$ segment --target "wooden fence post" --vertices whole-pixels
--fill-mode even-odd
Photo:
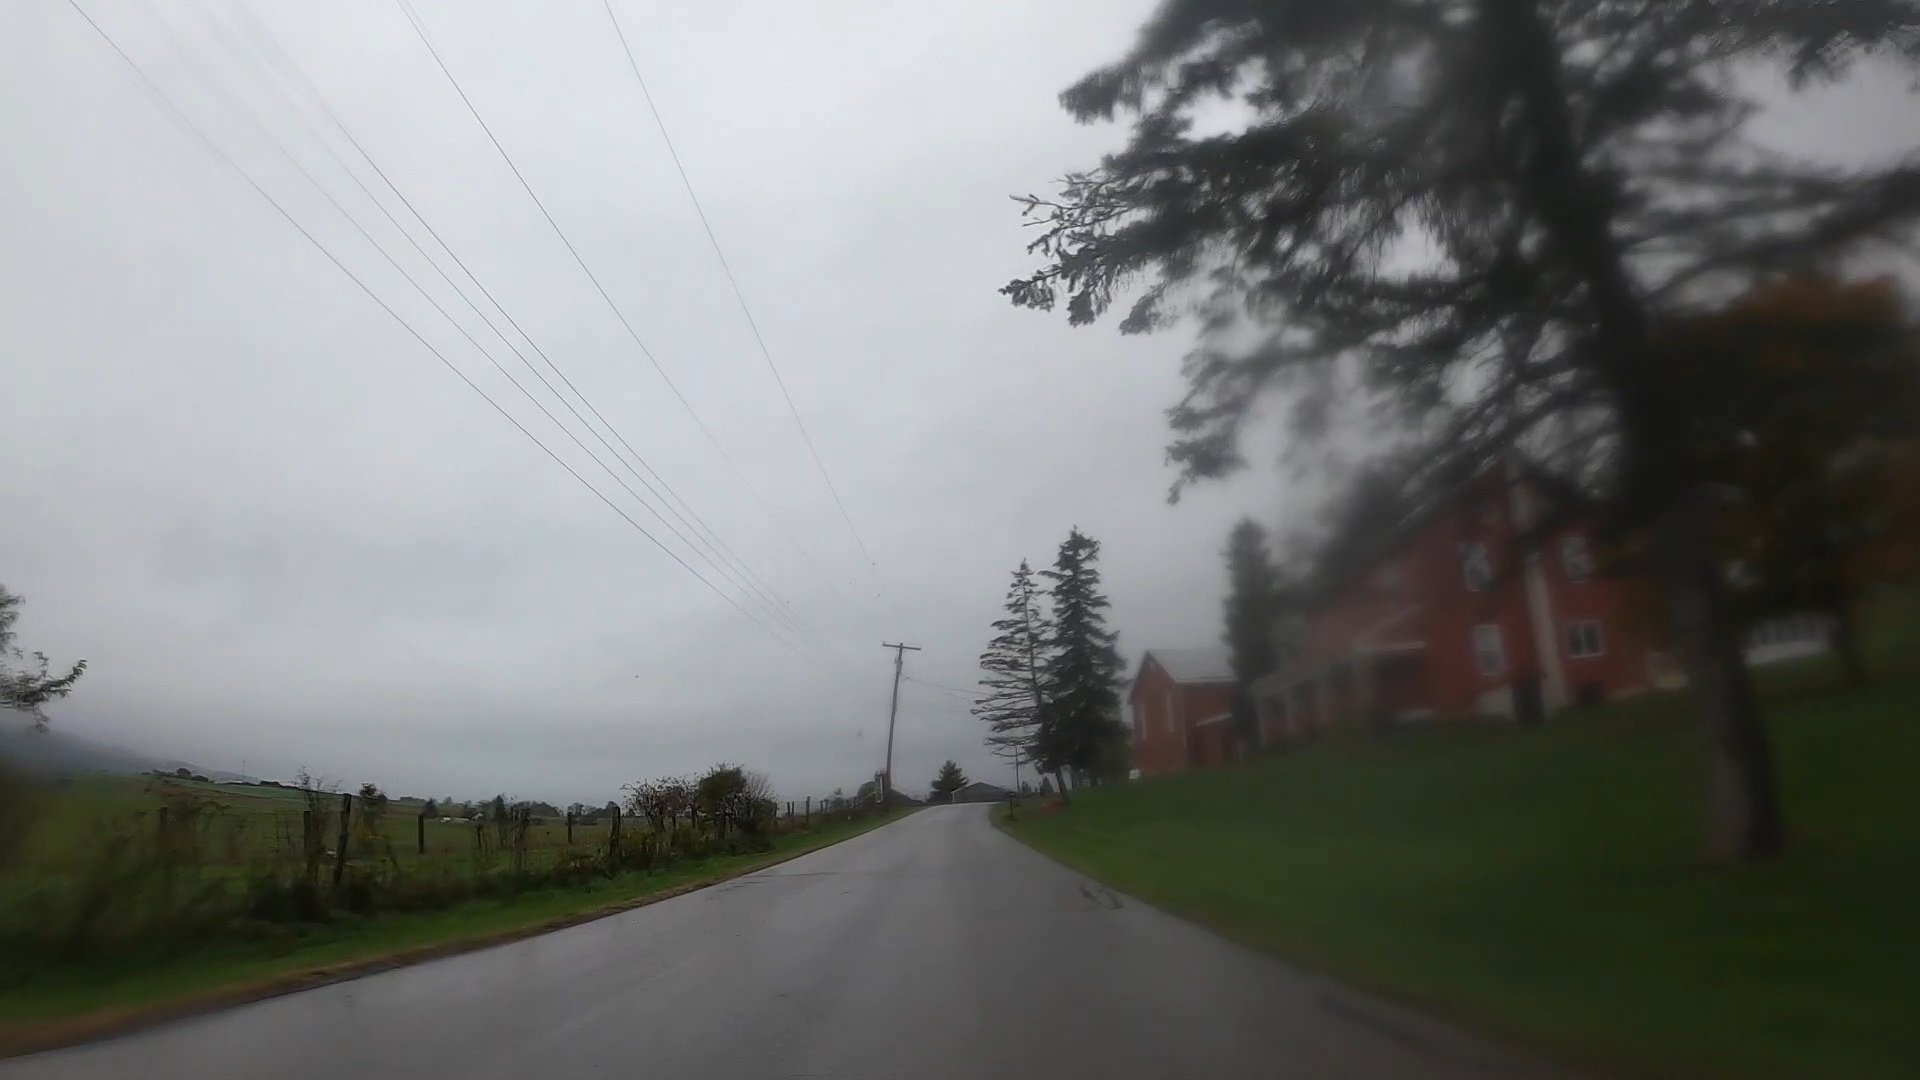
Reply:
[[[566,838],[567,845],[571,846],[574,841],[574,830],[575,816],[572,811],[568,811],[565,818]]]
[[[419,815],[417,821],[417,854],[423,857],[426,853],[426,828],[427,816],[423,810]]]
[[[341,797],[341,808],[336,857],[332,880],[333,887],[337,890],[341,884],[348,851],[349,830],[353,796],[344,792]]]
[[[803,819],[803,826],[810,826],[811,810],[811,796],[807,796],[805,806],[805,816]]]
[[[608,850],[608,869],[610,874],[617,872],[621,826],[621,813],[617,804],[612,811]]]
[[[310,884],[317,873],[318,857],[316,838],[318,828],[311,809],[303,809],[301,814],[302,820],[302,858]]]

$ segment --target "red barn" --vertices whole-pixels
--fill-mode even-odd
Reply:
[[[1278,628],[1286,667],[1252,687],[1265,742],[1352,722],[1385,725],[1436,718],[1499,717],[1534,723],[1569,703],[1625,696],[1677,679],[1668,660],[1638,639],[1628,614],[1627,581],[1595,575],[1593,540],[1575,516],[1564,527],[1528,537],[1544,510],[1543,488],[1515,471],[1489,470],[1391,531],[1343,577],[1325,582],[1305,609]]]
[[[1236,684],[1225,649],[1148,650],[1128,694],[1134,764],[1142,776],[1166,775],[1191,767],[1223,764],[1233,759],[1235,742],[1230,718]]]

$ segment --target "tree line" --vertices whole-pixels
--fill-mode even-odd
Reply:
[[[1070,782],[1084,786],[1126,773],[1127,732],[1120,719],[1119,688],[1124,675],[1115,632],[1107,626],[1108,599],[1101,590],[1099,543],[1075,527],[1059,547],[1052,568],[1035,571],[1025,559],[1012,573],[1001,616],[992,625],[993,635],[979,658],[981,693],[971,711],[987,725],[986,743],[994,753],[1052,778],[1054,787],[1065,795]]]

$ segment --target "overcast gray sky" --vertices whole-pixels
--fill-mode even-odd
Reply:
[[[239,179],[170,121],[133,74],[62,0],[19,0],[0,22],[0,322],[7,330],[0,412],[0,581],[28,596],[23,643],[95,665],[56,724],[160,755],[280,777],[297,768],[411,792],[605,799],[625,780],[732,759],[763,767],[793,795],[853,786],[880,765],[891,670],[882,639],[915,643],[908,674],[966,688],[1011,569],[1023,556],[1041,564],[1075,523],[1105,543],[1103,567],[1125,649],[1216,641],[1222,536],[1236,514],[1280,505],[1272,474],[1164,506],[1163,409],[1176,398],[1184,335],[1131,339],[1010,308],[995,288],[1030,265],[1011,192],[1034,190],[1116,142],[1118,131],[1076,127],[1054,104],[1061,87],[1125,47],[1147,0],[907,6],[874,3],[616,2],[637,57],[780,369],[886,585],[883,596],[820,478],[740,315],[599,3],[417,2],[434,42],[499,138],[738,470],[703,436],[546,224],[390,0],[251,4],[379,164],[561,369],[809,628],[807,650],[790,651],[652,546],[460,382]],[[296,120],[327,129],[317,108],[251,62],[231,0],[85,0],[84,6],[212,138],[477,383],[637,519],[680,549],[401,278],[266,140],[270,131],[498,358],[544,398],[518,361],[423,263]],[[944,757],[999,779],[960,697],[911,682],[903,688],[895,767],[902,788],[920,791]]]
[[[545,223],[391,0],[247,0],[383,169],[592,403],[808,627],[798,653],[741,615],[632,529],[456,378],[232,172],[188,137],[64,0],[12,0],[0,14],[0,462],[0,582],[28,596],[23,642],[94,666],[56,724],[155,754],[284,778],[296,768],[411,793],[606,799],[625,781],[734,759],[766,769],[793,796],[854,786],[882,760],[890,666],[882,639],[918,643],[911,675],[966,688],[1012,566],[1045,561],[1072,524],[1097,536],[1124,649],[1216,642],[1223,535],[1236,515],[1278,516],[1286,487],[1270,468],[1166,506],[1163,409],[1177,398],[1184,333],[1133,339],[1010,308],[995,288],[1032,264],[1009,192],[1036,190],[1118,142],[1119,130],[1076,127],[1054,104],[1059,89],[1124,48],[1151,0],[979,0],[963,5],[616,1],[634,50],[785,379],[886,585],[883,594],[821,481],[743,321],[598,1],[418,0],[418,12],[462,85],[726,456],[704,436]],[[312,101],[253,60],[232,0],[82,0],[85,7],[220,146],[457,366],[615,501],[736,597],[511,386],[279,154],[278,139],[507,367],[569,419],[343,174],[303,124],[333,136]],[[960,697],[910,681],[903,689],[896,769],[903,789],[920,791],[944,757],[1001,780]],[[1895,79],[1868,93],[1798,105],[1770,123],[1783,142],[1846,153],[1915,132]],[[334,137],[365,183],[380,182]]]

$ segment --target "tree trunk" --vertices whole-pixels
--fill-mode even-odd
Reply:
[[[1667,509],[1655,522],[1656,572],[1671,615],[1677,649],[1704,727],[1708,770],[1708,849],[1718,859],[1756,860],[1779,854],[1786,840],[1770,746],[1734,625],[1727,608],[1707,528],[1710,508],[1700,499],[1685,499]]]
[[[1053,774],[1057,794],[1063,806],[1070,805],[1071,801],[1068,791],[1063,770],[1056,768]]]
[[[1628,456],[1626,471],[1632,494],[1651,510],[1656,572],[1672,616],[1677,647],[1707,734],[1709,769],[1709,849],[1721,858],[1758,859],[1779,853],[1786,839],[1770,751],[1708,531],[1711,502],[1693,483],[1693,455],[1684,435],[1686,408],[1666,394],[1652,348],[1649,318],[1612,233],[1614,193],[1584,161],[1561,70],[1560,43],[1536,0],[1486,0],[1487,24],[1512,63],[1509,76],[1535,141],[1523,192],[1587,287],[1604,380],[1614,389]]]
[[[1833,646],[1839,658],[1848,685],[1863,686],[1871,680],[1866,667],[1858,634],[1854,605],[1844,603],[1836,606],[1832,614],[1834,621]]]

